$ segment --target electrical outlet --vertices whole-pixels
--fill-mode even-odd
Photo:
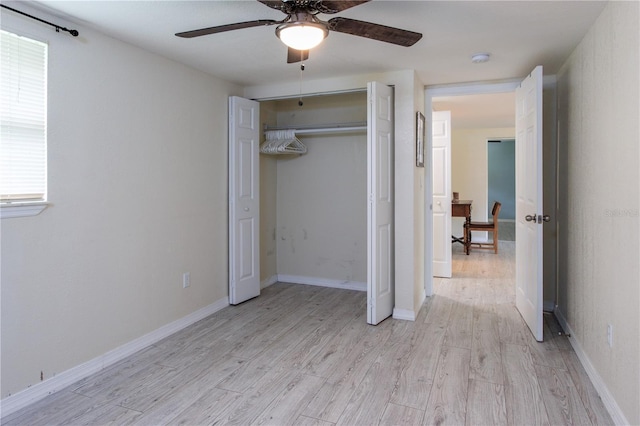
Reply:
[[[608,324],[607,327],[607,340],[609,347],[612,347],[613,345],[613,328],[611,324]]]
[[[190,286],[190,272],[187,272],[183,273],[183,288],[191,287]]]

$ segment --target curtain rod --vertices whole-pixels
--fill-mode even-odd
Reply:
[[[23,12],[10,7],[3,4],[0,4],[1,7],[12,11],[38,21],[44,23],[53,27],[56,29],[56,32],[63,31],[69,32],[72,36],[77,37],[80,33],[76,30],[67,28],[44,20]]]

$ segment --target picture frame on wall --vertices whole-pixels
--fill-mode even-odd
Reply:
[[[418,111],[416,115],[417,119],[416,132],[416,167],[424,167],[425,143],[424,144],[425,132],[425,117],[422,113]]]

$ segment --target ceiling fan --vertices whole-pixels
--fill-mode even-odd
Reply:
[[[177,37],[190,38],[251,27],[277,25],[276,34],[288,47],[288,54],[287,63],[293,63],[308,59],[310,49],[321,43],[331,30],[338,32],[363,37],[407,47],[411,46],[422,38],[422,34],[415,32],[349,18],[335,17],[325,22],[317,18],[317,14],[334,14],[370,1],[372,0],[257,0],[261,3],[271,8],[279,10],[287,15],[282,21],[266,19],[249,21],[223,25],[176,33]]]

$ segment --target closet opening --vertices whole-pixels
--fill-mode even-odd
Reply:
[[[303,105],[299,105],[298,98],[254,101],[237,97],[230,97],[229,175],[229,300],[234,305],[260,295],[260,289],[279,281],[284,282],[366,291],[367,323],[375,325],[392,315],[395,301],[394,268],[394,104],[392,87],[369,81],[366,90],[305,97]],[[265,144],[265,131],[275,133]]]
[[[298,105],[298,98],[260,101],[261,143],[264,147],[265,131],[278,131],[295,130],[295,136],[305,147],[305,153],[273,152],[260,154],[260,256],[261,286],[264,287],[278,281],[283,282],[317,285],[363,291],[367,289],[367,91],[338,94],[305,96],[303,106]]]

